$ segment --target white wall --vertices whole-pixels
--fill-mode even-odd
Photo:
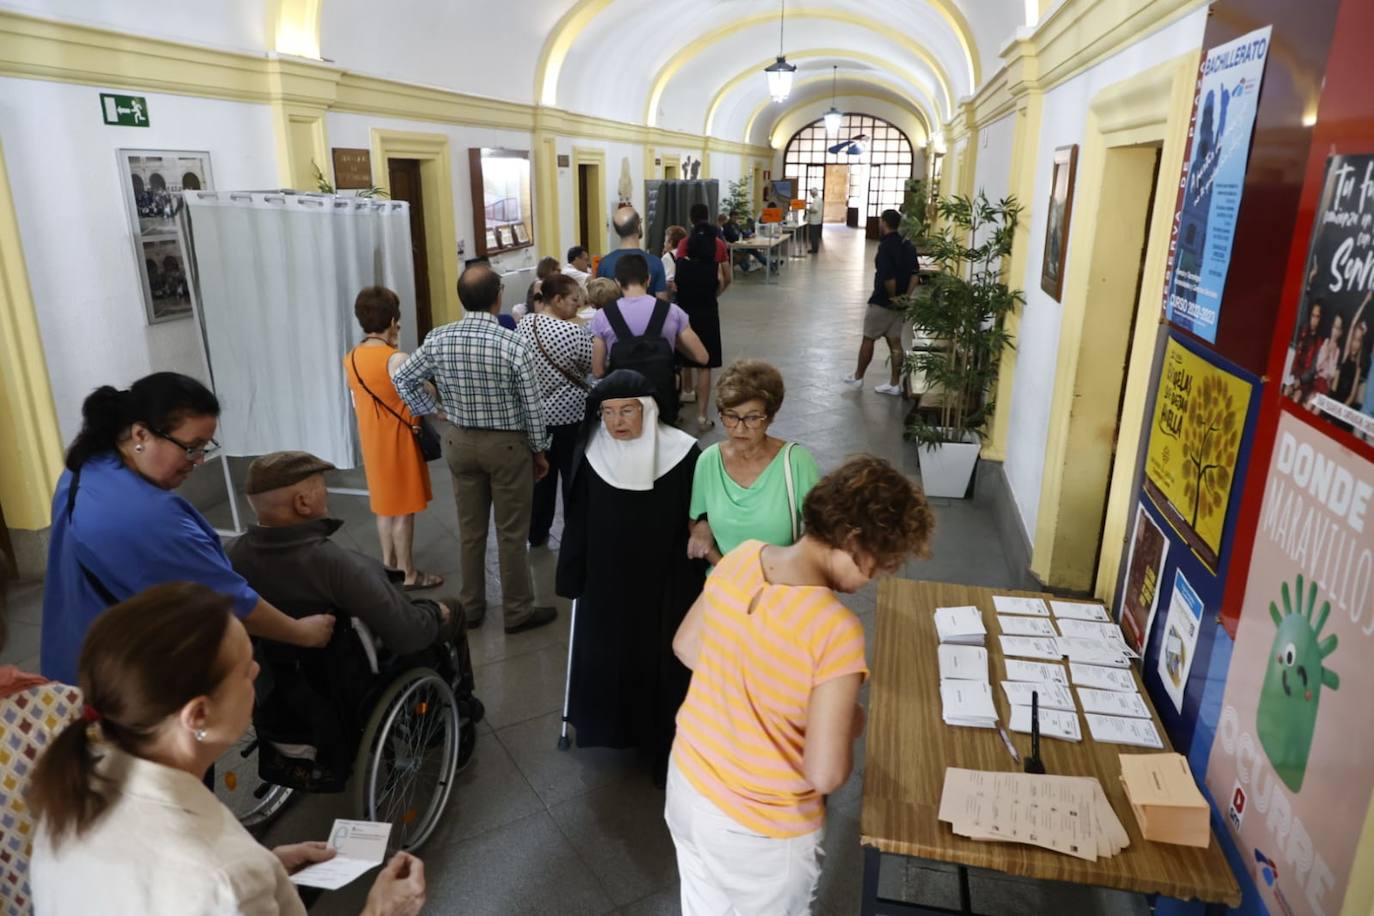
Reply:
[[[109,127],[102,123],[97,87],[0,78],[0,131],[62,437],[67,442],[79,431],[81,402],[92,389],[106,383],[123,386],[154,370],[173,370],[204,377],[195,323],[189,318],[147,325],[137,256],[115,152],[119,148],[209,151],[214,186],[219,189],[259,189],[277,186],[274,142],[268,106],[148,93],[150,128]]]
[[[1007,195],[1010,187],[1011,150],[1014,128],[1014,115],[1010,115],[989,124],[980,130],[977,142],[974,185],[974,197],[981,190],[991,202],[995,203]],[[980,243],[987,237],[988,233],[984,231],[975,241]]]
[[[230,50],[262,52],[275,45],[270,39],[267,5],[263,0],[118,0],[0,0],[0,8],[35,16],[126,32],[140,36],[177,41]]]
[[[1036,141],[1037,166],[1034,194],[1024,218],[1030,221],[1026,276],[1012,279],[1023,287],[1026,298],[1019,334],[1012,403],[1000,405],[1011,412],[1005,472],[1029,539],[1033,542],[1037,521],[1051,403],[1055,382],[1062,306],[1039,288],[1040,275],[1053,155],[1056,147],[1081,143],[1086,114],[1093,97],[1106,87],[1201,45],[1207,10],[1203,8],[1141,40],[1101,64],[1052,89],[1044,98],[1040,133]],[[1070,240],[1069,257],[1081,248]],[[980,157],[992,154],[990,150],[980,150]]]

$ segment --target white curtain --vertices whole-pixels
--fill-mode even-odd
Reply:
[[[251,192],[188,192],[186,196],[198,289],[198,309],[211,378],[223,411],[217,437],[229,456],[254,456],[277,450],[306,450],[347,469],[359,464],[355,422],[342,359],[363,335],[352,312],[357,291],[370,284],[390,287],[402,303],[402,349],[413,349],[415,320],[414,285],[408,203],[330,196]]]

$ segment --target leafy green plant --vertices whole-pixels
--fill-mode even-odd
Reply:
[[[318,165],[312,159],[311,164],[315,174],[317,189],[320,193],[329,194],[337,194],[336,189],[324,174]],[[354,196],[362,198],[389,198],[389,193],[386,189],[376,186],[358,190]]]
[[[928,235],[936,216],[938,201],[933,198],[927,179],[921,178],[911,178],[905,183],[904,198],[900,210],[903,220],[899,230],[903,236],[911,240],[918,250],[924,252]]]
[[[930,449],[945,442],[982,441],[995,406],[992,394],[1004,349],[1014,345],[1002,322],[1006,314],[1025,301],[1021,290],[1010,290],[1003,276],[1022,208],[1013,196],[991,203],[981,191],[976,198],[957,196],[939,200],[933,209],[940,229],[931,230],[930,211],[913,204],[899,230],[909,239],[921,238],[920,248],[926,261],[940,268],[926,283],[900,302],[918,337],[932,342],[930,348],[913,350],[906,357],[906,370],[922,373],[940,402],[934,411],[916,412],[906,437]]]
[[[727,196],[721,205],[721,212],[736,215],[741,218],[747,219],[752,213],[753,207],[750,176],[744,176],[740,180],[729,182]]]

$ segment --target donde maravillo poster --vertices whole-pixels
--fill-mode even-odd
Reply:
[[[1207,769],[1207,785],[1270,913],[1294,916],[1336,916],[1340,913],[1374,784],[1374,724],[1370,701],[1374,690],[1374,550],[1374,466],[1288,412],[1281,413],[1216,734]]]

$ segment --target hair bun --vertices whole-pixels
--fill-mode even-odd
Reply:
[[[117,421],[122,414],[127,403],[128,393],[107,385],[103,385],[94,390],[84,401],[82,407],[83,420],[88,424],[98,426],[108,426],[113,421]]]

